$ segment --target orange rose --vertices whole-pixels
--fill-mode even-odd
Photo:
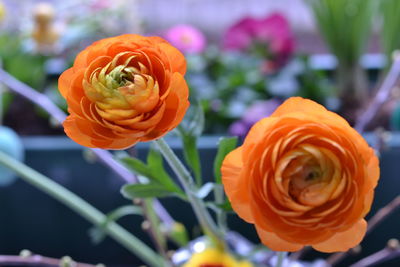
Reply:
[[[162,38],[156,37],[144,37],[137,35],[129,34],[97,41],[78,54],[73,66],[62,74],[59,80],[59,89],[63,97],[67,100],[69,115],[64,124],[66,134],[76,142],[86,147],[110,149],[123,149],[131,146],[140,141],[147,141],[159,138],[177,126],[182,120],[189,105],[188,98],[188,88],[183,76],[186,70],[186,63],[183,55]]]
[[[379,175],[379,162],[373,151],[359,134],[342,118],[336,114],[328,111],[322,106],[310,100],[294,97],[286,101],[269,117],[261,120],[255,124],[247,136],[243,145],[226,156],[221,169],[224,187],[233,208],[242,219],[255,225],[258,234],[263,243],[275,251],[296,251],[308,245],[319,251],[328,252],[345,251],[357,245],[365,235],[367,224],[363,218],[369,212]]]

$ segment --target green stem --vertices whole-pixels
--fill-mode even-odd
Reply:
[[[12,158],[6,154],[0,151],[0,164],[4,165],[12,170],[20,176],[24,180],[62,203],[95,225],[99,225],[106,220],[106,216],[94,207],[81,198],[65,188],[43,175],[30,168],[24,164]],[[163,260],[151,249],[147,245],[120,226],[113,222],[109,222],[105,228],[105,231],[115,240],[150,266],[156,267],[163,266]]]
[[[224,233],[226,233],[227,229],[227,219],[226,212],[221,209],[219,209],[216,213],[217,218],[217,222],[219,227],[222,231]],[[222,186],[220,185],[216,185],[214,189],[214,193],[215,201],[217,204],[223,204],[224,202],[224,191]]]
[[[277,261],[275,267],[281,267],[283,266],[283,262],[286,256],[287,252],[277,252],[277,258],[278,256]]]
[[[166,248],[166,241],[164,236],[160,229],[160,222],[158,217],[153,208],[154,207],[153,203],[153,199],[143,199],[142,205],[143,209],[143,214],[149,224],[149,233],[158,252],[165,260],[165,267],[170,267],[173,265],[169,264],[170,260],[167,253]]]
[[[0,83],[0,125],[4,124],[3,123],[3,115],[4,117],[3,110],[4,108],[3,103],[4,91],[5,93],[4,89]]]
[[[204,232],[208,235],[219,245],[223,246],[223,236],[216,225],[206,207],[203,201],[195,194],[193,178],[189,172],[163,138],[153,141],[156,143],[164,157],[174,171],[183,187],[184,190],[188,197],[188,199],[201,226]]]

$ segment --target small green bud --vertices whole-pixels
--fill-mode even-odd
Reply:
[[[65,256],[61,258],[59,265],[61,267],[73,267],[75,266],[75,262],[73,260],[70,256]]]

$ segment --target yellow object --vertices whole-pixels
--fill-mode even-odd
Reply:
[[[4,4],[0,1],[0,22],[3,21],[4,17],[5,17],[6,11]]]
[[[182,266],[185,267],[254,267],[251,263],[247,261],[238,261],[233,257],[229,254],[222,250],[217,249],[213,248],[209,248],[200,253],[195,253],[192,257],[187,263]]]
[[[49,24],[53,21],[55,13],[54,9],[52,5],[48,3],[39,3],[35,6],[34,11],[34,19],[37,24]]]
[[[32,34],[32,38],[35,40],[37,47],[38,51],[44,51],[51,50],[59,38],[59,34],[58,30],[54,27],[53,23],[55,12],[53,6],[47,3],[40,3],[35,6],[33,13],[35,24]]]
[[[36,28],[33,30],[32,37],[34,39],[38,46],[47,45],[52,45],[58,40],[59,36],[59,34],[57,30],[52,27],[48,28]]]

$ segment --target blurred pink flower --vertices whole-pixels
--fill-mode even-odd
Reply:
[[[250,47],[255,37],[255,30],[256,26],[255,25],[259,22],[255,18],[249,17],[245,17],[229,28],[224,35],[223,44],[224,49],[229,50],[244,50]]]
[[[294,48],[294,44],[293,35],[288,22],[280,13],[275,13],[271,15],[258,21],[254,26],[255,36],[256,40],[263,41],[268,43],[271,50],[276,53],[286,53],[291,54]]]
[[[97,11],[98,11],[109,8],[112,6],[112,2],[109,0],[95,0],[90,6],[92,10]]]
[[[204,34],[196,28],[190,25],[182,24],[181,25],[177,25],[169,29],[164,35],[165,39],[169,41],[172,45],[178,48],[181,52],[186,53],[201,53],[205,48],[206,44],[206,40]]]
[[[284,64],[293,52],[294,48],[294,38],[289,24],[285,17],[278,13],[274,13],[264,18],[259,18],[245,17],[228,29],[224,35],[223,44],[224,49],[229,50],[246,50],[255,44],[265,44],[268,50],[276,60],[279,65]]]

